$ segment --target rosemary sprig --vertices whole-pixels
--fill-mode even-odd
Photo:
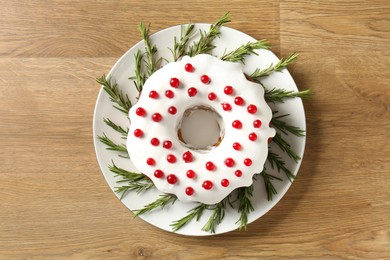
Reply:
[[[128,96],[129,95],[124,95],[119,89],[117,83],[112,81],[111,77],[107,78],[105,77],[107,76],[103,75],[101,77],[96,79],[96,80],[99,84],[103,86],[103,88],[108,95],[110,96],[110,100],[118,105],[118,106],[114,105],[115,108],[124,113],[127,115],[129,110],[132,106],[131,102]]]
[[[127,149],[125,145],[123,144],[117,144],[108,137],[107,137],[105,133],[104,132],[102,136],[98,136],[98,139],[103,143],[108,146],[106,149],[107,150],[109,150],[114,151],[127,153]]]
[[[134,54],[135,62],[135,76],[128,79],[132,79],[136,88],[139,93],[141,92],[144,84],[146,80],[146,76],[143,73],[142,69],[142,65],[144,61],[143,58],[144,54],[139,50],[138,49],[135,55]]]
[[[126,130],[120,126],[111,121],[109,118],[103,118],[104,122],[110,127],[114,130],[122,135],[122,138],[126,138],[129,130],[127,127]]]
[[[200,204],[198,205],[187,212],[189,214],[184,217],[180,219],[173,222],[170,226],[172,226],[172,231],[175,232],[182,228],[182,227],[186,225],[194,219],[196,219],[196,221],[198,221],[203,213],[204,210],[207,209],[208,205],[202,203],[198,203]]]
[[[271,74],[276,71],[281,71],[294,61],[295,61],[298,55],[299,54],[293,53],[285,59],[282,58],[276,65],[271,64],[268,68],[261,70],[258,67],[250,76],[250,77],[257,80],[260,78],[265,76],[269,76]]]
[[[263,172],[259,174],[263,177],[263,178],[268,201],[270,201],[273,199],[273,195],[277,195],[277,191],[274,186],[272,182],[272,180],[277,180],[282,181],[282,179],[278,177],[274,176],[263,171]]]
[[[290,144],[283,138],[282,137],[280,133],[276,133],[274,137],[273,136],[272,141],[276,143],[281,149],[284,152],[291,158],[296,162],[298,162],[301,158],[300,156],[295,153],[292,149]]]
[[[295,175],[286,167],[286,163],[285,162],[278,154],[274,153],[271,151],[268,152],[267,160],[270,164],[273,170],[276,167],[279,173],[281,171],[286,175],[290,182],[291,182],[295,179]]]
[[[214,206],[212,214],[206,223],[202,228],[202,231],[210,232],[211,233],[215,233],[215,231],[217,227],[222,221],[225,215],[226,201],[227,199],[228,201],[228,197],[219,202]]]
[[[151,45],[150,40],[149,33],[150,29],[150,25],[149,24],[146,28],[143,22],[142,21],[139,25],[139,30],[144,40],[145,44],[145,51],[146,59],[145,63],[147,71],[147,75],[150,76],[158,69],[162,59],[161,58],[157,59],[156,57],[157,49],[156,45]]]
[[[152,183],[152,182],[146,175],[139,173],[131,172],[119,167],[112,161],[112,165],[109,165],[108,167],[111,172],[115,173],[115,177],[119,177],[118,176],[122,177],[122,181],[123,180],[131,182],[140,182],[142,181],[148,183]]]
[[[227,13],[220,18],[219,18],[217,22],[214,24],[210,26],[210,30],[207,32],[200,31],[200,39],[197,41],[189,48],[188,55],[192,57],[199,54],[203,53],[207,53],[216,47],[212,44],[212,43],[214,39],[220,35],[220,29],[222,25],[231,21],[230,19],[230,15],[231,14]]]
[[[237,189],[237,200],[239,201],[238,212],[240,212],[240,217],[236,224],[239,223],[239,227],[240,231],[242,229],[246,230],[247,225],[248,221],[248,215],[255,210],[252,204],[253,190],[253,184],[251,185],[247,187],[242,187]]]
[[[171,51],[173,55],[174,61],[176,61],[187,54],[187,49],[189,41],[194,32],[193,33],[194,25],[195,24],[188,24],[185,30],[183,30],[183,26],[181,27],[181,31],[180,42],[179,40],[178,42],[176,37],[174,37],[174,44],[173,51],[171,48]]]
[[[132,182],[128,182],[128,184],[123,186],[116,187],[115,192],[121,195],[120,198],[121,201],[125,195],[130,191],[134,191],[138,193],[148,190],[154,187],[154,184],[152,183],[146,183]],[[123,181],[119,181],[117,183],[121,182]]]
[[[273,118],[271,120],[271,125],[280,131],[284,134],[288,135],[288,133],[290,133],[296,136],[301,137],[305,136],[305,131],[296,126],[290,125],[285,122],[285,121],[279,119],[289,116],[289,114],[286,114],[278,116],[273,116]]]
[[[246,57],[251,54],[259,55],[255,52],[255,50],[260,49],[269,49],[270,45],[269,44],[266,40],[259,40],[261,41],[252,42],[248,42],[248,43],[241,46],[235,50],[223,55],[220,59],[225,61],[234,62],[243,62]]]
[[[265,94],[264,96],[265,100],[269,103],[275,103],[280,102],[278,103],[283,103],[285,99],[294,98],[298,97],[301,98],[307,98],[311,96],[311,91],[310,89],[302,91],[296,91],[281,89],[274,88],[270,90],[265,90]]]
[[[141,215],[146,213],[160,208],[161,209],[163,209],[166,205],[173,204],[177,199],[177,197],[175,195],[171,194],[162,194],[164,195],[160,195],[160,197],[153,202],[144,206],[143,208],[138,210],[134,210],[133,213],[137,216]]]

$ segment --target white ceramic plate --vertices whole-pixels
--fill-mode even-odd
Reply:
[[[97,136],[104,133],[117,142],[127,143],[118,134],[103,122],[103,118],[108,118],[124,127],[128,126],[129,122],[126,116],[114,108],[106,92],[102,88],[97,99],[93,122],[93,131],[95,150],[99,164],[105,178],[113,191],[118,185],[113,173],[108,170],[108,166],[114,161],[116,165],[131,171],[137,171],[130,160],[119,157],[117,153],[106,150],[106,146],[98,140]],[[266,164],[267,172],[283,179],[282,182],[275,180],[274,185],[278,193],[272,201],[268,201],[262,178],[258,177],[254,185],[254,196],[253,203],[255,210],[249,216],[249,223],[259,218],[272,208],[283,196],[291,185],[283,173],[279,173]],[[134,104],[136,100],[137,92],[132,81],[127,78],[134,76],[134,55],[138,49],[144,52],[144,45],[143,40],[127,51],[117,62],[108,74],[116,81],[123,92],[128,94]],[[172,222],[185,216],[190,209],[194,207],[196,203],[183,203],[177,201],[171,206],[140,216],[144,220],[157,227],[170,232]],[[220,37],[214,41],[216,48],[210,53],[219,57],[226,51],[231,51],[244,44],[255,39],[239,31],[223,26]],[[278,110],[280,114],[290,114],[287,122],[306,130],[304,110],[302,102],[298,97],[270,107],[274,110]],[[158,32],[150,37],[151,42],[157,46],[159,56],[166,58],[168,61],[172,61],[172,55],[169,48],[173,48],[173,39],[180,36],[181,26],[176,26]],[[257,68],[267,68],[271,63],[276,64],[279,60],[271,51],[259,50],[257,55],[252,55],[245,60],[245,73],[250,74]],[[145,205],[155,200],[161,193],[155,190],[151,190],[140,194],[133,192],[128,193],[122,200],[123,204],[130,210],[140,209]],[[280,88],[297,91],[297,88],[288,70],[277,72],[261,81],[267,88]],[[231,209],[228,205],[225,217],[216,230],[216,235],[237,229],[239,216],[237,209]],[[205,211],[198,223],[194,220],[189,224],[175,233],[186,235],[199,236],[213,235],[201,230],[211,213]],[[296,153],[302,157],[304,152],[305,138],[288,135],[287,139]],[[289,168],[296,175],[301,162],[297,164],[287,157],[283,156]],[[208,31],[210,24],[196,24],[195,29],[200,29]],[[283,155],[275,144],[271,144],[271,150]]]

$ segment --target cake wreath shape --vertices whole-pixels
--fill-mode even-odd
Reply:
[[[208,204],[214,204],[219,202],[237,188],[251,185],[253,181],[253,174],[262,172],[268,153],[268,140],[275,135],[275,130],[269,126],[273,113],[264,99],[264,90],[260,84],[248,80],[244,74],[241,63],[227,62],[207,54],[201,54],[193,57],[185,56],[179,61],[169,63],[149,77],[145,84],[137,102],[129,111],[129,118],[131,122],[127,139],[127,150],[136,168],[151,179],[159,191],[176,195],[181,202],[192,201]],[[183,139],[183,123],[191,113],[195,113],[200,110],[204,110],[203,114],[214,113],[217,127],[220,132],[215,141],[206,147],[194,147],[190,141],[192,136],[187,137],[187,141]],[[198,125],[191,124],[192,134],[211,125]],[[191,135],[191,129],[189,129],[187,135]]]

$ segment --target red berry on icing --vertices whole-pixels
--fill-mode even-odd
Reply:
[[[249,137],[249,140],[254,141],[258,140],[257,139],[257,135],[254,133],[250,133],[248,137]]]
[[[162,115],[158,113],[156,113],[152,115],[152,117],[153,121],[158,122],[160,122],[162,119]]]
[[[151,92],[150,90],[149,97],[153,99],[157,99],[159,95],[156,91],[152,90]]]
[[[228,187],[229,185],[229,180],[227,179],[222,179],[221,184],[223,187]]]
[[[247,107],[247,111],[251,114],[255,114],[257,111],[257,107],[254,105],[252,104]]]
[[[195,190],[191,187],[187,187],[185,191],[186,195],[190,196],[193,195],[194,191]]]
[[[210,94],[209,92],[208,98],[211,102],[212,101],[216,99],[217,97],[217,95],[215,93],[211,92]]]
[[[255,120],[253,123],[254,128],[260,128],[262,124],[260,120]]]
[[[151,140],[151,144],[154,146],[158,146],[160,142],[159,139],[155,138],[152,138]]]
[[[270,138],[272,137],[268,138],[268,143],[269,145],[272,141],[272,138]]]
[[[188,89],[188,95],[191,97],[195,96],[197,93],[197,89],[193,87],[192,87]]]
[[[232,122],[232,126],[237,129],[241,129],[242,128],[242,124],[241,121],[237,120],[236,120]]]
[[[241,144],[237,142],[236,142],[234,143],[233,144],[233,149],[237,150],[241,150]]]
[[[171,174],[167,176],[167,182],[170,184],[174,184],[176,183],[178,179],[177,178],[174,174]]]
[[[224,89],[224,93],[227,95],[231,95],[233,92],[233,87],[231,86],[226,86]]]
[[[174,92],[170,90],[167,90],[165,93],[166,97],[170,98],[170,99],[174,97]]]
[[[244,163],[246,166],[250,166],[252,164],[252,160],[248,158],[247,157],[244,161]]]
[[[234,103],[237,105],[243,105],[244,103],[244,99],[241,97],[239,96],[234,99]]]
[[[138,129],[134,130],[134,136],[137,137],[142,137],[143,135],[143,131],[141,129]]]
[[[151,166],[155,165],[156,162],[155,161],[153,158],[148,158],[147,160],[147,164]]]
[[[172,142],[168,140],[166,140],[165,142],[164,140],[163,146],[164,148],[169,149],[172,147]]]
[[[186,176],[191,179],[195,177],[195,172],[193,170],[189,170],[186,172]]]
[[[177,108],[173,106],[172,106],[168,108],[168,112],[173,115],[177,113]]]
[[[169,154],[167,157],[167,161],[170,163],[175,163],[176,162],[176,158],[173,154]]]
[[[210,171],[214,170],[215,166],[214,163],[213,163],[209,161],[209,162],[206,163],[206,169]]]
[[[213,187],[213,183],[211,181],[207,180],[203,182],[202,187],[207,190],[209,190]]]
[[[136,109],[136,113],[138,116],[142,116],[146,115],[146,113],[145,109],[144,109],[141,107],[140,107]]]
[[[204,75],[202,75],[201,78],[201,82],[205,84],[211,83],[209,82],[211,81],[209,77],[210,76]]]
[[[227,167],[233,167],[235,163],[233,159],[231,158],[226,158],[224,162]]]
[[[190,151],[188,151],[183,154],[183,159],[186,163],[191,162],[192,162],[193,159],[192,154]]]
[[[188,72],[193,72],[194,70],[194,68],[192,64],[188,63],[186,64],[185,65],[185,70]]]
[[[237,177],[241,177],[242,175],[242,171],[241,170],[237,170],[236,169],[235,174]]]
[[[171,78],[170,81],[170,85],[175,88],[178,88],[180,86],[180,82],[179,79],[175,78]]]
[[[160,178],[164,176],[164,175],[163,171],[158,169],[158,171],[157,169],[154,173],[154,175],[156,178]]]
[[[228,103],[222,103],[222,106],[223,110],[228,111],[230,111],[232,108],[230,104]]]

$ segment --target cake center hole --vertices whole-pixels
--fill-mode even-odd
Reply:
[[[206,152],[218,146],[222,140],[224,136],[224,127],[222,117],[212,108],[207,106],[199,105],[187,109],[183,114],[183,116],[179,123],[178,128],[178,137],[182,144],[187,147],[191,149],[202,151]]]

